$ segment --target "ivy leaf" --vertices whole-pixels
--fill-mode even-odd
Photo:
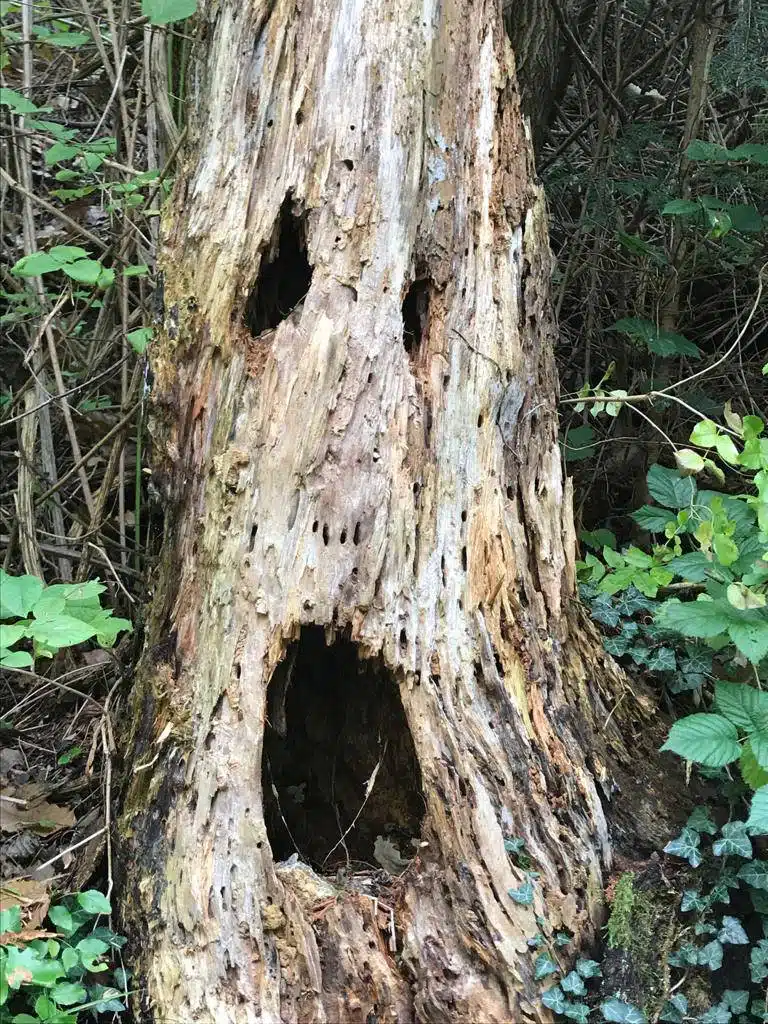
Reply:
[[[717,834],[718,828],[712,819],[708,808],[703,806],[696,806],[686,822],[686,827],[693,829],[698,832],[713,835]]]
[[[602,971],[599,962],[588,959],[579,959],[576,964],[576,969],[582,978],[589,978],[602,976]]]
[[[540,980],[559,971],[559,967],[547,953],[542,953],[536,958],[534,966],[535,968],[535,979]]]
[[[730,1010],[723,1002],[712,1007],[697,1019],[697,1024],[727,1024],[731,1021],[732,1015]]]
[[[614,606],[611,597],[606,594],[601,594],[590,604],[590,614],[592,618],[602,624],[612,628],[618,626],[621,616]]]
[[[564,947],[570,944],[573,938],[565,932],[560,931],[555,934],[555,944],[559,947]]]
[[[747,834],[746,823],[738,821],[725,824],[721,830],[722,838],[713,843],[712,849],[715,856],[734,855],[748,859],[752,858],[752,844]]]
[[[764,939],[760,939],[757,944],[753,946],[750,955],[750,975],[753,983],[758,984],[768,977],[768,940]]]
[[[707,967],[711,971],[719,970],[722,965],[723,957],[723,948],[721,943],[716,939],[708,943],[698,951],[697,963],[701,966]]]
[[[768,785],[760,787],[755,793],[752,799],[749,816],[746,824],[748,832],[752,835],[768,835]]]
[[[677,950],[668,955],[667,961],[670,966],[683,967],[694,966],[698,964],[699,948],[690,943],[686,943]]]
[[[741,751],[735,726],[723,716],[710,713],[697,713],[686,717],[673,724],[668,738],[661,750],[670,750],[687,760],[713,767],[721,767],[739,758]]]
[[[575,1003],[567,1007],[564,1014],[567,1018],[575,1021],[579,1024],[587,1024],[588,1018],[591,1011],[590,1007],[583,1003]]]
[[[530,906],[534,901],[534,888],[532,883],[529,879],[521,886],[515,889],[509,888],[508,893],[515,903],[524,906]]]
[[[749,939],[739,920],[731,916],[724,916],[722,919],[722,927],[718,933],[718,940],[723,944],[745,945],[749,943]]]
[[[566,1009],[569,1005],[568,1001],[565,997],[559,986],[556,985],[542,992],[541,1002],[547,1007],[557,1014],[564,1014]]]
[[[615,997],[602,1003],[600,1007],[604,1020],[616,1024],[646,1024],[646,1018],[642,1011],[633,1005]]]
[[[702,861],[702,856],[699,848],[700,838],[699,833],[689,828],[684,828],[681,834],[675,839],[669,842],[664,848],[663,852],[686,859],[693,868],[698,867]]]
[[[688,1002],[685,996],[681,993],[675,993],[664,1005],[658,1020],[672,1024],[682,1024],[684,1017],[688,1011]]]
[[[684,890],[680,905],[681,912],[687,912],[691,911],[700,912],[704,911],[708,905],[708,900],[700,895],[698,890]]]
[[[580,975],[577,971],[571,971],[564,977],[560,983],[562,990],[570,995],[582,996],[586,994],[586,987]]]
[[[722,995],[722,1002],[734,1013],[746,1013],[749,1001],[749,992],[746,990],[725,990]]]
[[[742,866],[739,871],[737,877],[753,888],[768,891],[768,862],[759,859],[753,860]]]

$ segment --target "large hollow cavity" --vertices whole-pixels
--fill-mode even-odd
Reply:
[[[410,285],[402,304],[403,334],[403,346],[410,357],[414,358],[421,344],[423,335],[426,331],[429,313],[430,289],[430,283],[428,279],[419,278]]]
[[[283,860],[298,852],[301,860],[329,873],[350,861],[375,865],[374,848],[378,836],[395,845],[404,859],[413,858],[425,808],[418,762],[395,678],[379,659],[359,659],[357,645],[339,637],[328,647],[322,627],[305,627],[274,673],[267,692],[268,719],[264,737],[263,774],[264,813],[274,860]]]
[[[247,302],[245,313],[245,323],[255,337],[266,331],[277,327],[301,301],[310,289],[312,270],[307,258],[305,226],[303,220],[294,213],[290,194],[283,202],[270,247],[263,255],[260,273]]]

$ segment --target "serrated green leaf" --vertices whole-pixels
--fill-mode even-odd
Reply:
[[[684,718],[673,724],[668,738],[661,750],[670,750],[687,760],[713,767],[721,767],[739,758],[740,750],[736,728],[724,716],[708,713],[698,713]]]
[[[748,832],[753,836],[768,835],[768,786],[762,786],[753,795],[750,808],[750,813],[746,823]]]
[[[715,706],[719,712],[741,730],[748,732],[768,727],[768,693],[759,690],[746,683],[737,683],[718,681],[715,685]]]

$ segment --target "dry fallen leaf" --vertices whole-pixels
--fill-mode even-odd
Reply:
[[[48,835],[75,825],[76,819],[72,809],[49,803],[35,794],[32,786],[24,786],[12,792],[0,791],[0,828],[4,832],[16,832],[27,829],[39,835]]]

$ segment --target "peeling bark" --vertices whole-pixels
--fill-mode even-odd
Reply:
[[[498,4],[282,0],[204,6],[187,161],[167,217],[165,233],[165,324],[152,359],[155,468],[169,501],[167,536],[132,716],[133,771],[122,820],[123,913],[141,932],[148,1011],[190,1021],[545,1021],[526,941],[541,914],[546,932],[565,927],[587,944],[603,920],[603,873],[612,864],[607,809],[620,790],[627,803],[613,818],[615,834],[627,847],[653,843],[666,831],[656,806],[653,761],[633,748],[655,743],[651,701],[631,691],[574,605],[574,543],[570,495],[558,453],[549,255],[543,197],[533,182],[530,144],[519,110],[512,59]],[[533,906],[519,906],[507,894],[526,878],[503,847],[509,836],[521,836],[539,877]],[[406,870],[394,878],[375,864],[375,841],[397,835]],[[300,833],[301,866],[287,859],[285,823]],[[347,830],[346,839],[324,865],[320,853]]]

